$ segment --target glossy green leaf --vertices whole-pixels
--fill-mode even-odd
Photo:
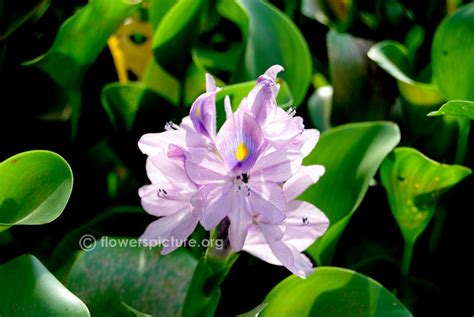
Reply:
[[[160,256],[158,248],[139,247],[137,239],[103,237],[102,240],[98,240],[93,250],[83,253],[72,267],[68,280],[67,286],[85,302],[94,316],[125,316],[128,310],[120,303],[123,302],[143,313],[162,316],[175,316],[180,315],[185,295],[187,289],[197,262],[185,249],[179,249],[165,256]]]
[[[474,91],[472,88],[472,79],[474,76],[474,58],[472,53],[474,49],[474,2],[460,8],[452,15],[444,19],[437,29],[433,40],[432,51],[432,64],[434,77],[443,95],[446,100],[465,100],[474,101]]]
[[[398,148],[386,158],[381,166],[380,172],[382,183],[386,190],[392,212],[401,230],[405,240],[414,243],[420,234],[423,233],[434,214],[437,202],[441,194],[472,173],[469,168],[457,165],[447,165],[436,162],[428,158],[416,150],[411,148]]]
[[[139,124],[143,131],[143,120],[151,121],[147,113],[153,112],[166,113],[174,113],[175,107],[171,106],[168,101],[163,99],[155,91],[148,88],[141,82],[131,82],[126,84],[116,83],[111,83],[104,86],[101,97],[103,106],[106,111],[113,126],[118,127],[125,127],[126,131],[130,131]],[[155,124],[152,128],[156,129],[156,119]],[[164,121],[166,118],[162,118]]]
[[[88,68],[96,59],[100,53],[105,47],[108,39],[127,16],[131,14],[140,1],[128,0],[121,1],[109,0],[95,0],[90,2],[65,22],[60,28],[53,45],[47,53],[26,64],[36,66],[45,72],[65,91],[69,99],[69,103],[72,107],[72,132],[74,136],[77,131],[77,127],[80,113],[81,99],[80,89],[83,78]]]
[[[199,22],[204,0],[186,0],[184,1],[179,1],[164,15],[155,32],[152,45],[154,54],[157,62],[163,69],[179,79],[183,79],[191,60],[191,50],[193,42],[199,31]]]
[[[263,302],[268,304],[263,310],[261,316],[275,316],[300,317],[313,316],[338,317],[342,316],[361,317],[386,316],[397,317],[407,317],[412,315],[396,297],[375,280],[354,271],[335,267],[320,267],[305,280],[292,275],[277,285],[267,296]]]
[[[444,104],[439,110],[435,111],[429,113],[428,116],[435,116],[448,115],[467,118],[474,121],[474,102],[470,101],[458,100],[451,100]]]
[[[370,58],[391,75],[396,78],[400,92],[404,98],[412,104],[417,105],[435,105],[441,103],[443,99],[439,90],[436,84],[419,82],[413,79],[413,75],[411,71],[411,64],[408,50],[401,44],[395,41],[387,40],[376,44],[367,53]]]
[[[369,123],[357,123],[342,125],[322,133],[320,140],[314,151],[304,160],[304,165],[319,164],[325,166],[326,173],[318,182],[307,189],[299,198],[311,202],[323,211],[328,217],[330,221],[330,226],[327,232],[306,251],[321,265],[330,263],[337,243],[352,215],[361,202],[375,173],[385,157],[400,141],[400,133],[397,125],[390,122],[371,122]]]
[[[178,0],[152,0],[150,1],[149,2],[149,18],[152,28],[153,31],[157,30],[157,28],[159,24],[162,20],[168,11],[174,6],[177,1]]]
[[[236,317],[259,317],[260,315],[260,314],[266,306],[268,304],[264,303],[259,305],[250,311],[249,312],[237,315]]]
[[[0,293],[0,309],[2,316],[85,316],[90,316],[88,309],[82,301],[80,300],[57,280],[37,258],[31,255],[23,255],[7,263],[0,265],[0,278],[1,282]]]
[[[11,157],[0,164],[0,225],[6,226],[19,225],[31,225],[48,223],[59,217],[66,205],[72,192],[73,181],[73,177],[71,169],[66,161],[60,156],[54,152],[38,150],[21,153]]]
[[[311,81],[312,69],[311,56],[306,42],[295,24],[283,13],[267,2],[263,1],[245,0],[238,1],[230,0],[221,0],[217,8],[221,14],[238,25],[241,29],[244,40],[244,49],[241,62],[237,64],[233,76],[233,82],[239,82],[249,80],[253,80],[265,72],[267,68],[275,64],[281,64],[286,70],[280,75],[288,83],[294,98],[294,106],[300,105],[304,98]]]

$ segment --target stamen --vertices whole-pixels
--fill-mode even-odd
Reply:
[[[164,129],[167,131],[176,130],[182,129],[178,126],[178,125],[171,121],[168,121],[165,125]]]
[[[167,198],[167,191],[161,188],[159,188],[158,191],[157,195],[159,198],[163,198],[163,199]]]
[[[307,217],[302,217],[302,221],[304,225],[308,225],[309,223],[309,221]]]
[[[292,106],[291,105],[287,111],[287,114],[291,117],[295,116],[296,112],[296,109]]]

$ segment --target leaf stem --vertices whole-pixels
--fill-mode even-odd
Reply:
[[[468,138],[470,130],[470,120],[466,118],[459,118],[457,119],[459,128],[457,144],[455,158],[455,164],[463,164],[467,150],[468,144]]]
[[[445,221],[447,214],[446,207],[442,205],[438,207],[434,216],[435,217],[434,221],[434,225],[429,244],[429,250],[432,254],[433,253],[435,252],[438,246],[439,242],[443,229]]]
[[[409,272],[414,248],[414,242],[407,240],[405,240],[404,250],[403,255],[401,267],[401,275],[403,276],[407,276]]]

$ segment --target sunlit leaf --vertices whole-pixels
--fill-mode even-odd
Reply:
[[[0,265],[0,278],[2,285],[0,288],[0,310],[3,316],[83,316],[85,317],[90,316],[88,309],[85,304],[58,281],[37,258],[31,255],[23,255],[7,263]]]
[[[439,110],[435,111],[429,113],[428,116],[435,116],[448,115],[469,118],[467,119],[474,120],[474,102],[470,101],[458,100],[451,100],[444,104]]]
[[[414,242],[425,229],[433,216],[435,211],[437,202],[441,194],[472,173],[469,168],[457,165],[447,165],[436,162],[428,158],[416,150],[411,148],[398,148],[386,158],[381,166],[380,172],[382,183],[386,190],[392,212],[400,228],[405,239],[409,241]]]
[[[294,98],[294,106],[300,105],[304,98],[311,81],[312,71],[311,56],[306,42],[302,35],[293,22],[283,13],[267,2],[250,0],[235,1],[231,0],[223,0],[219,2],[218,9],[221,14],[238,25],[241,30],[245,44],[241,62],[237,64],[233,76],[233,82],[239,82],[249,80],[253,80],[265,72],[267,68],[275,64],[281,64],[286,70],[280,75],[288,83]]]
[[[433,75],[443,95],[446,100],[465,100],[474,101],[474,91],[472,88],[472,79],[474,76],[474,58],[472,52],[474,49],[474,4],[470,3],[460,8],[452,15],[446,18],[438,27],[434,36],[431,54],[432,58]]]
[[[21,153],[9,158],[0,164],[0,225],[6,226],[19,225],[31,225],[48,223],[59,217],[66,205],[71,194],[73,182],[73,177],[71,169],[66,161],[56,153],[48,151],[36,150]]]
[[[311,202],[323,211],[328,217],[330,221],[330,226],[327,232],[314,244],[306,252],[321,265],[330,263],[336,246],[352,215],[361,202],[369,186],[371,180],[385,157],[398,143],[400,139],[400,133],[396,124],[389,122],[371,122],[369,123],[358,123],[342,125],[322,133],[320,140],[314,151],[304,160],[304,165],[319,164],[325,166],[326,172],[324,176],[301,195],[301,199]]]
[[[278,284],[267,296],[263,302],[267,304],[260,316],[278,316],[299,317],[314,316],[337,317],[342,316],[363,317],[382,316],[407,317],[412,315],[396,297],[375,280],[354,271],[335,267],[320,267],[305,280],[295,276],[290,276]]]
[[[94,249],[83,253],[73,266],[66,285],[85,302],[94,316],[125,316],[128,310],[120,303],[122,302],[146,314],[165,316],[173,316],[180,315],[186,291],[197,261],[184,249],[179,249],[165,256],[160,255],[157,248],[138,247],[138,241],[134,239],[116,238],[107,237],[97,241]]]

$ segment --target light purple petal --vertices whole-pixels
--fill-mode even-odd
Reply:
[[[158,244],[163,246],[161,253],[166,254],[181,246],[184,242],[194,230],[198,222],[197,218],[193,216],[190,210],[183,210],[183,211],[161,218],[151,223],[139,239],[143,244],[154,245]]]
[[[141,198],[141,206],[150,214],[157,216],[166,216],[190,208],[190,199],[192,195],[190,192],[184,192],[175,187],[168,182],[165,183],[148,185],[142,186],[139,190],[139,195]]]
[[[301,152],[289,149],[282,149],[266,153],[261,155],[250,172],[250,176],[253,178],[260,178],[265,181],[278,182],[282,182],[287,180],[297,173],[297,172],[301,166],[303,157],[302,158]]]
[[[244,192],[240,191],[241,192],[234,193],[232,201],[232,209],[228,216],[230,221],[229,231],[229,235],[230,243],[232,247],[235,251],[240,251],[244,244],[247,234],[248,229],[252,221],[251,210],[246,196]]]
[[[257,224],[252,224],[248,232],[246,241],[243,247],[243,250],[263,260],[264,261],[274,265],[283,265],[276,257],[273,253],[267,241],[263,235],[260,229]]]
[[[263,134],[259,125],[250,115],[241,112],[237,112],[224,123],[219,132],[216,140],[217,148],[229,170],[246,172],[251,169],[260,154],[264,141]]]
[[[230,180],[233,177],[228,175],[226,167],[220,158],[210,150],[198,149],[189,153],[185,162],[185,167],[187,174],[191,180],[200,185],[218,183],[222,183]]]
[[[228,95],[226,95],[224,101],[224,106],[226,114],[226,120],[227,120],[232,117],[233,113],[230,99]]]
[[[215,84],[215,79],[210,74],[206,73],[205,75],[206,81],[206,92],[213,92],[217,91],[216,82]]]
[[[262,232],[268,243],[271,250],[278,260],[289,270],[296,275],[302,278],[305,278],[313,272],[313,267],[311,261],[303,254],[297,251],[293,246],[285,244],[282,240],[274,240],[273,237],[275,235],[274,230],[280,230],[278,227],[264,224],[260,224],[259,226]]]
[[[320,237],[325,233],[329,225],[329,220],[326,215],[313,205],[303,201],[290,201],[287,206],[287,217],[284,222],[286,229],[282,239],[287,245],[291,245],[299,252],[306,250],[310,246]]]
[[[174,145],[179,147],[186,151],[188,151],[193,148],[206,147],[210,145],[209,139],[206,138],[192,130],[180,129],[176,130],[173,129],[159,133],[149,133],[142,136],[138,143],[140,150],[145,154],[151,156],[161,154],[167,154],[170,145]]]
[[[281,65],[276,64],[267,69],[264,74],[269,77],[275,80],[278,74],[279,73],[285,70],[284,69]]]
[[[268,117],[277,109],[276,98],[277,94],[278,96],[279,86],[275,83],[276,75],[284,69],[280,65],[275,65],[267,70],[265,74],[260,76],[257,80],[256,86],[252,89],[248,95],[246,104],[243,104],[246,111],[250,111],[259,124],[264,125]]]
[[[300,150],[303,156],[304,157],[308,156],[313,150],[315,147],[319,139],[320,135],[319,131],[315,129],[304,129],[303,133],[299,135],[291,142],[292,146],[296,146],[296,148]]]
[[[285,219],[286,203],[285,196],[282,189],[278,184],[269,182],[253,182],[251,178],[249,183],[251,188],[250,196],[248,197],[250,205],[253,211],[263,216],[270,224],[279,224]]]
[[[275,112],[269,117],[263,129],[266,138],[278,145],[282,146],[291,141],[298,136],[303,133],[304,129],[303,119],[301,117],[285,112],[282,108],[277,108]]]
[[[213,92],[208,92],[201,95],[195,100],[190,110],[190,117],[192,121],[194,127],[197,132],[210,138],[214,140],[216,133],[216,112],[215,103],[216,91],[211,91]]]
[[[171,182],[173,185],[182,187],[183,188],[195,188],[194,183],[193,185],[186,173],[184,163],[181,158],[171,158],[167,156],[163,155],[156,155],[148,157],[146,165],[147,174],[150,179],[152,183],[166,181]]]
[[[232,206],[233,190],[232,191],[233,183],[225,183],[223,184],[218,184],[206,185],[201,188],[202,199],[201,223],[206,230],[210,230],[217,226],[223,218],[227,216],[231,210]]]
[[[287,201],[290,201],[296,198],[306,190],[310,186],[318,181],[321,176],[325,173],[325,168],[321,165],[313,165],[309,166],[302,166],[295,175],[287,180],[283,186],[283,188]]]

